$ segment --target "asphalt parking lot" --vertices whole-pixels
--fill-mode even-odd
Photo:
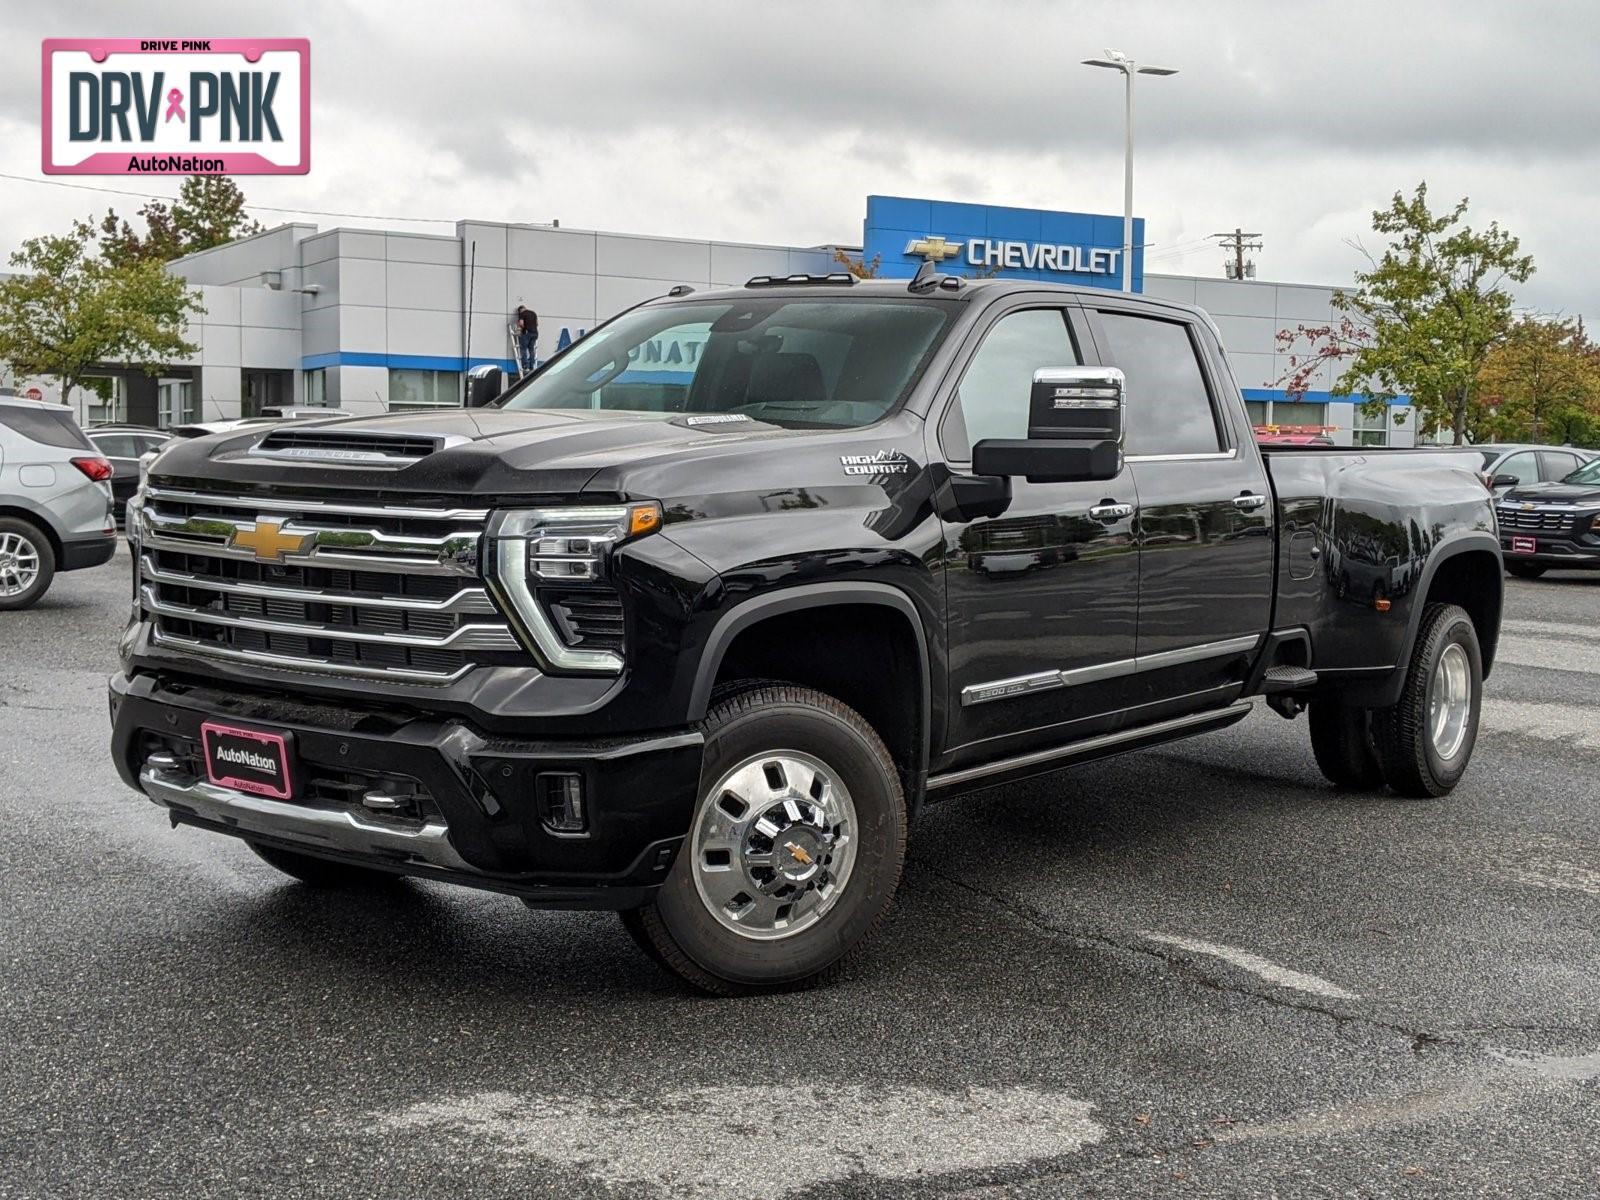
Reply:
[[[908,879],[888,930],[833,989],[736,1002],[704,1000],[657,971],[608,914],[530,913],[514,900],[420,883],[360,896],[315,894],[281,877],[233,840],[180,829],[117,780],[108,760],[104,685],[127,608],[127,560],[60,579],[40,607],[0,623],[0,1197],[378,1195],[748,1198],[790,1196],[1585,1196],[1600,1188],[1600,574],[1508,582],[1507,624],[1473,767],[1455,796],[1437,803],[1335,794],[1315,771],[1302,723],[1259,711],[1236,729],[933,809],[914,834]]]

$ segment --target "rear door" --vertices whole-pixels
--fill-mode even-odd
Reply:
[[[1140,568],[1136,687],[1129,723],[1224,702],[1237,687],[1269,623],[1274,571],[1273,504],[1264,466],[1214,335],[1200,317],[1181,311],[1107,301],[1091,303],[1092,327],[1102,363],[1120,368],[1127,378],[1126,456],[1137,487],[1139,510],[1136,529]]]
[[[1124,703],[1137,632],[1138,556],[1132,533],[1138,499],[1131,470],[1112,480],[1082,483],[1031,483],[1023,477],[1011,480],[1012,502],[1000,516],[964,521],[944,513],[944,571],[947,599],[951,745],[959,748],[950,765],[1064,742],[1108,727]],[[989,319],[959,372],[957,388],[932,423],[938,450],[953,473],[970,473],[971,445],[987,437],[1026,437],[1032,376],[1037,369],[1083,364],[1087,339],[1079,310],[1055,296],[1034,299],[1024,296],[1007,301]]]

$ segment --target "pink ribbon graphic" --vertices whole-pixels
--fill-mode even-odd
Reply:
[[[168,94],[169,105],[164,120],[169,121],[176,116],[180,121],[187,120],[182,106],[183,94],[180,89],[174,88]]]

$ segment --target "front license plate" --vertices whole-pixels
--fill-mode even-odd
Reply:
[[[291,799],[293,793],[291,734],[205,722],[201,727],[205,764],[210,781],[222,787],[283,800]]]
[[[1512,537],[1511,542],[1512,552],[1518,554],[1532,554],[1537,552],[1537,539],[1529,537]]]

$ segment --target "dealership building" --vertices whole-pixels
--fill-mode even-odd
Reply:
[[[254,414],[266,405],[305,404],[362,413],[460,404],[463,371],[484,362],[515,369],[510,322],[519,304],[539,314],[541,360],[622,309],[682,284],[698,288],[739,285],[754,276],[837,272],[840,248],[876,264],[882,277],[909,277],[929,259],[950,274],[1028,278],[1111,289],[1122,286],[1122,217],[870,196],[861,235],[830,246],[779,246],[594,232],[559,227],[462,221],[445,235],[286,225],[176,261],[170,268],[197,288],[203,308],[188,336],[199,352],[155,376],[105,363],[100,395],[79,401],[83,424],[119,419],[157,426]],[[1335,378],[1325,366],[1305,393],[1290,398],[1281,385],[1288,363],[1277,342],[1278,331],[1335,320],[1332,286],[1144,273],[1143,250],[1134,250],[1133,290],[1200,306],[1214,318],[1256,424],[1328,427],[1339,444],[1410,445],[1416,439],[1409,405],[1392,403],[1383,418],[1366,418],[1351,400],[1330,395]],[[1135,221],[1134,246],[1144,242],[1143,221]]]

